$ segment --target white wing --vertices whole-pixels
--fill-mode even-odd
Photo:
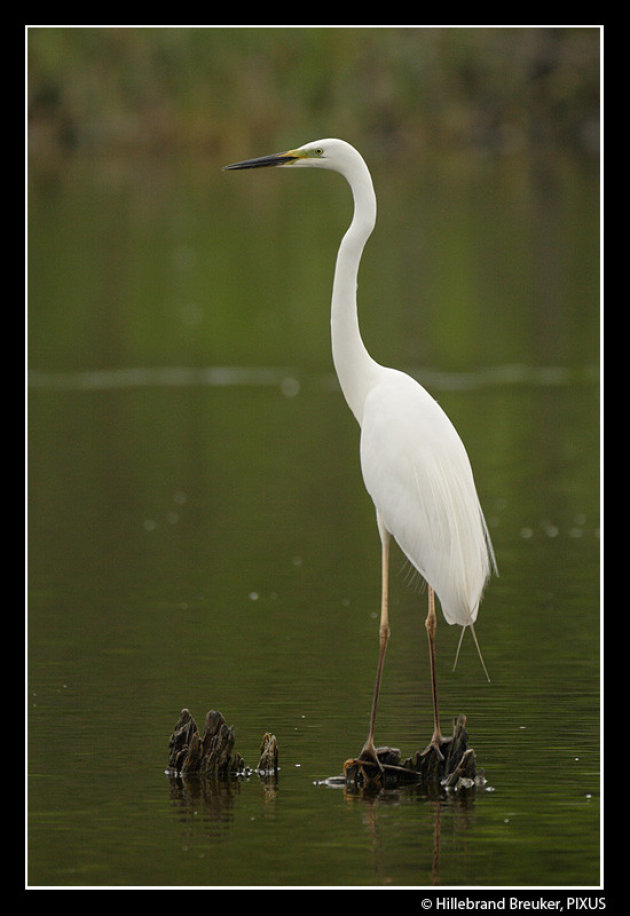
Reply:
[[[361,463],[365,484],[382,522],[408,558],[438,595],[447,623],[467,625],[476,620],[479,602],[494,559],[466,450],[454,427],[440,406],[420,385],[404,373],[388,369],[366,398],[361,425]]]

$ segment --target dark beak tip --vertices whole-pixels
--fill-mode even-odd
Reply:
[[[265,167],[282,165],[288,162],[294,161],[297,157],[285,154],[278,154],[276,155],[266,156],[222,166],[222,170],[232,170],[249,169]]]

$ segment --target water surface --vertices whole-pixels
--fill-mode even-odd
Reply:
[[[467,444],[500,566],[482,606],[477,630],[492,680],[488,685],[469,639],[455,673],[451,671],[458,633],[438,618],[438,673],[444,721],[463,711],[488,786],[472,795],[432,799],[416,789],[366,797],[323,785],[364,742],[377,653],[379,548],[373,510],[359,477],[358,429],[337,388],[330,361],[328,302],[335,250],[349,215],[350,197],[337,175],[227,175],[205,162],[176,166],[75,161],[53,175],[31,174],[29,278],[29,883],[46,886],[596,886],[600,880],[598,182],[584,162],[515,160],[425,162],[416,176],[372,164],[381,210],[360,277],[360,313],[365,340],[376,359],[412,371],[443,404]],[[423,591],[397,551],[392,563],[390,640],[376,738],[409,754],[426,744],[432,728]],[[165,776],[168,738],[183,705],[201,722],[207,709],[218,708],[236,729],[238,751],[253,765],[266,729],[278,737],[281,771],[273,789],[254,776],[223,787],[184,785]]]

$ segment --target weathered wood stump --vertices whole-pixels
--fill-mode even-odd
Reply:
[[[432,748],[422,752],[418,751],[403,761],[399,749],[387,747],[376,748],[380,767],[371,761],[349,760],[344,766],[344,781],[347,786],[380,786],[388,788],[405,785],[421,783],[432,786],[438,785],[448,789],[471,788],[486,782],[482,772],[477,770],[474,750],[468,747],[468,736],[465,728],[466,717],[460,714],[454,721],[452,735],[442,747],[441,756]]]
[[[253,770],[246,766],[242,756],[234,750],[235,738],[234,727],[228,727],[221,713],[211,709],[206,715],[202,737],[189,709],[184,708],[181,712],[169,741],[168,769],[172,773],[183,776],[208,776],[224,778],[234,776],[251,774]],[[275,775],[278,770],[278,748],[275,736],[265,732],[262,742],[259,765],[257,771],[264,776]]]
[[[263,737],[260,750],[260,755],[258,769],[259,775],[266,776],[277,773],[278,769],[278,747],[276,737],[268,732]]]

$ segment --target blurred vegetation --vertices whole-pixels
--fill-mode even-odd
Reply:
[[[600,33],[597,27],[327,28],[132,28],[54,27],[28,30],[29,145],[33,165],[70,152],[112,153],[187,151],[219,155],[266,151],[322,135],[342,135],[356,143],[402,150],[479,148],[501,153],[551,143],[596,157],[599,137]]]

